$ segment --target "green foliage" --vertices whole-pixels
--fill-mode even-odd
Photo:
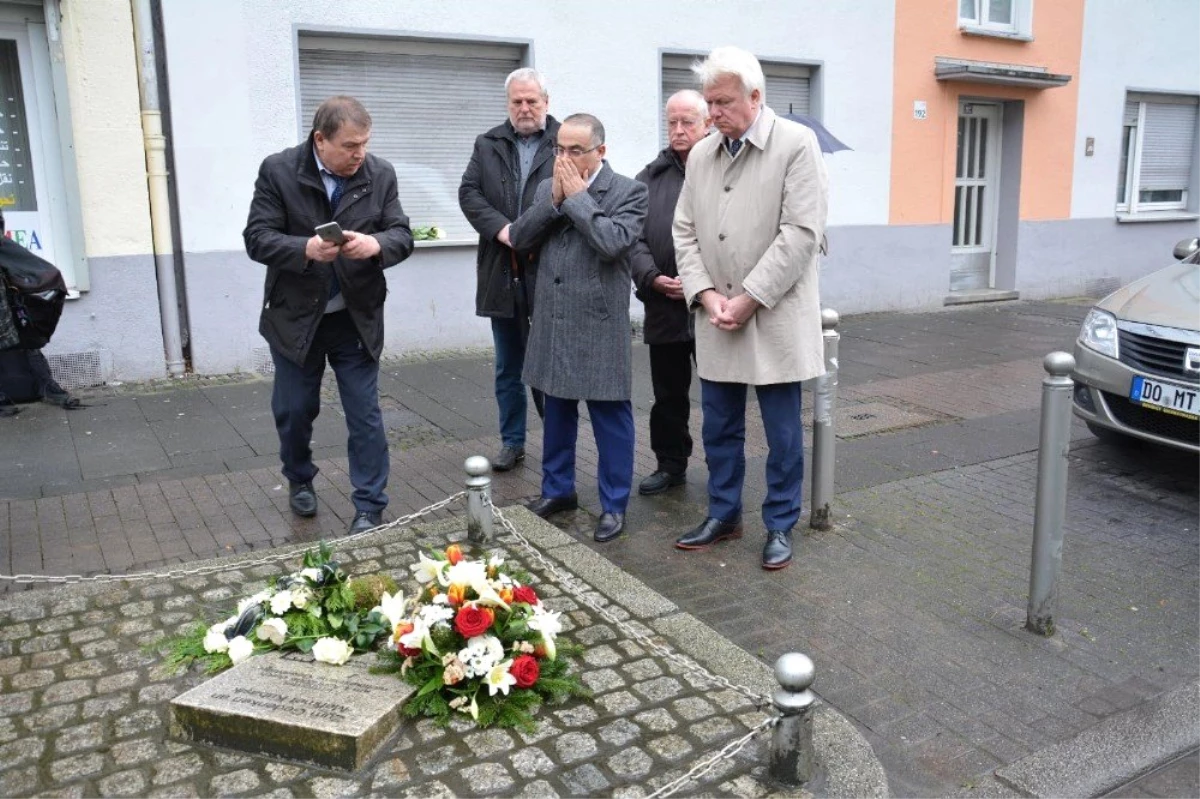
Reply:
[[[384,593],[397,594],[398,586],[396,582],[390,575],[382,574],[374,574],[352,578],[349,582],[349,587],[354,596],[354,609],[364,612],[368,612],[374,607],[379,605]]]

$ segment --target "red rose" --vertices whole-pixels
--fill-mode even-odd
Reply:
[[[517,688],[530,688],[536,683],[540,674],[540,668],[536,659],[530,655],[524,654],[515,658],[509,670],[511,675],[515,678]]]
[[[514,589],[513,594],[513,602],[526,603],[532,605],[536,605],[539,600],[533,588],[529,586],[521,586]]]
[[[494,612],[489,608],[483,608],[473,605],[467,605],[459,609],[455,617],[455,626],[457,631],[466,638],[482,635],[492,624],[494,620]]]

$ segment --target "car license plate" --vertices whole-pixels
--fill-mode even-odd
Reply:
[[[1200,418],[1200,390],[1187,386],[1134,375],[1130,393],[1130,399],[1148,408],[1191,419]]]

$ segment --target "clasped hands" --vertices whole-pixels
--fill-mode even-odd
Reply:
[[[318,236],[311,237],[306,243],[305,256],[307,260],[327,263],[332,261],[340,254],[352,259],[366,259],[378,255],[381,251],[381,246],[374,236],[351,231],[344,231],[346,242],[340,245],[325,240]]]
[[[759,303],[748,294],[744,293],[731,297],[725,297],[712,288],[702,292],[699,296],[699,300],[708,314],[710,323],[719,329],[727,331],[740,330],[759,308]]]

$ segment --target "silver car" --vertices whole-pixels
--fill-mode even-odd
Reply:
[[[1200,239],[1187,239],[1175,246],[1175,257],[1182,261],[1138,280],[1102,299],[1086,316],[1074,348],[1076,366],[1073,410],[1094,434],[1105,439],[1129,436],[1200,453]]]

